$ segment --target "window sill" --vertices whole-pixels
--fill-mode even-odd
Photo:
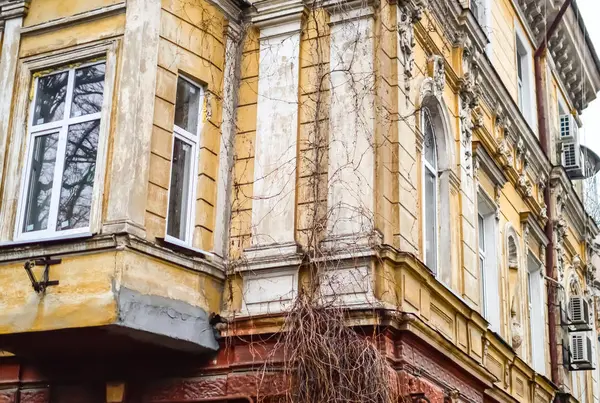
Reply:
[[[156,238],[157,243],[161,246],[181,253],[187,256],[194,257],[199,257],[204,259],[214,257],[215,255],[211,253],[188,245],[171,237],[167,236],[163,238]]]
[[[8,248],[16,246],[26,246],[40,244],[47,244],[65,242],[63,241],[78,240],[84,238],[91,238],[94,234],[90,232],[84,232],[84,233],[61,235],[53,236],[34,239],[30,239],[18,240],[12,241],[0,242],[0,248]]]

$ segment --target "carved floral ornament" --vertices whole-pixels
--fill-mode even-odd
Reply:
[[[443,57],[439,55],[432,55],[427,62],[427,69],[429,77],[431,77],[432,81],[432,93],[438,98],[442,97],[444,91],[446,78],[445,73],[445,61]]]
[[[462,65],[463,75],[460,82],[460,94],[461,106],[459,114],[461,125],[461,141],[465,150],[464,153],[465,166],[470,169],[472,165],[471,145],[473,130],[477,128],[482,122],[482,118],[473,119],[473,113],[478,106],[480,95],[480,86],[479,69],[477,65],[477,56],[469,38],[464,33],[460,39],[458,45],[463,47]]]
[[[505,163],[501,167],[506,168],[513,165],[513,157],[511,148],[507,139],[505,138],[503,139],[502,139],[498,145],[497,151],[497,155],[505,160]]]
[[[503,109],[501,105],[497,104],[495,111],[495,119],[496,141],[499,143],[502,139],[506,137],[506,133],[510,126],[510,122]]]
[[[397,29],[399,36],[399,40],[404,77],[405,87],[407,94],[410,90],[411,80],[413,76],[414,60],[414,48],[416,44],[414,34],[414,24],[421,19],[424,6],[422,0],[402,0],[399,4],[399,11]]]

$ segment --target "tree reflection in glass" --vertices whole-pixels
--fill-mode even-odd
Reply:
[[[104,88],[105,65],[101,64],[78,69],[75,73],[75,80],[73,92],[73,99],[71,109],[71,117],[76,117],[101,112]]]
[[[87,227],[89,222],[93,190],[100,120],[97,120],[70,126],[68,132],[66,149],[56,229],[58,231],[75,228]]]
[[[189,196],[192,156],[192,147],[179,139],[175,137],[173,151],[173,157],[171,171],[171,185],[168,216],[167,230],[167,234],[186,242],[187,223]]]
[[[56,160],[58,137],[58,133],[52,133],[35,137],[33,147],[33,154],[31,160],[31,165],[25,217],[23,228],[23,232],[28,232],[46,229],[48,224],[48,218],[51,202],[54,171]]]
[[[183,79],[179,79],[177,85],[177,90],[175,110],[175,125],[193,135],[196,135],[198,128],[201,93],[198,87]]]
[[[69,72],[62,72],[38,78],[35,106],[34,110],[33,125],[39,125],[64,119],[65,102],[67,90]]]
[[[29,155],[27,197],[24,201],[22,229],[23,233],[38,231],[44,235],[62,231],[82,232],[89,228],[99,139],[106,67],[104,61],[38,77],[35,86],[35,97],[32,103],[32,123],[28,129],[31,140]]]

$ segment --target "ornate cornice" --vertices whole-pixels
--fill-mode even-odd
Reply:
[[[302,0],[260,0],[253,3],[253,11],[250,15],[252,23],[261,28],[261,38],[264,39],[266,37],[287,34],[294,30],[299,32],[301,27],[301,22],[305,17],[308,11]],[[264,28],[272,28],[267,32]]]
[[[531,212],[524,212],[520,214],[520,220],[522,225],[528,229],[529,233],[533,235],[536,240],[545,247],[549,242],[548,238],[545,234],[544,230],[539,221],[535,218]]]
[[[492,181],[493,184],[502,187],[507,182],[507,178],[502,169],[497,163],[495,159],[490,155],[481,142],[477,141],[473,141],[473,156],[477,166],[485,172]]]
[[[211,3],[218,8],[223,11],[227,19],[231,22],[240,23],[241,21],[244,8],[248,8],[243,6],[244,2],[243,1],[225,0],[208,0],[209,3]]]
[[[0,21],[13,18],[26,16],[28,12],[30,4],[30,0],[0,0]]]
[[[548,45],[550,64],[570,102],[579,112],[586,108],[588,103],[595,99],[600,86],[600,62],[589,37],[581,15],[580,16],[575,1],[563,17],[553,35],[549,38]],[[518,14],[536,45],[545,39],[546,31],[553,21],[562,3],[551,0],[519,0],[514,3]]]

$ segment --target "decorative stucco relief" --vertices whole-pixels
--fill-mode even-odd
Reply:
[[[423,5],[422,0],[411,1],[403,0],[399,6],[399,12],[397,28],[399,36],[400,48],[401,53],[400,57],[403,66],[404,80],[404,85],[407,96],[410,91],[411,80],[413,76],[414,60],[414,48],[416,44],[414,34],[414,25],[422,18]]]

